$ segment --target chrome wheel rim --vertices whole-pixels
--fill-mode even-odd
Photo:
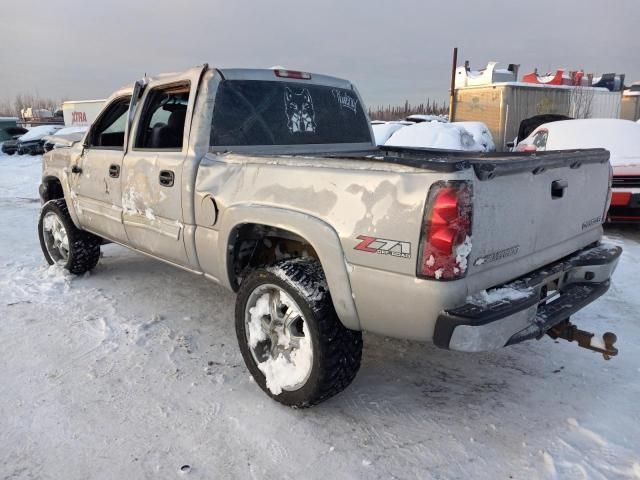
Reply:
[[[305,385],[311,373],[313,361],[313,352],[310,334],[306,320],[299,306],[292,297],[281,288],[272,284],[266,284],[257,287],[250,295],[245,308],[245,329],[246,341],[254,361],[266,378],[267,386],[272,393],[277,394],[281,391],[295,391]]]
[[[47,212],[43,219],[43,236],[46,249],[51,259],[58,265],[65,265],[69,257],[69,241],[67,232],[62,222],[57,214],[53,212]]]

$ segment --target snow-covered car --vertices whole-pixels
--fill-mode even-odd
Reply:
[[[377,145],[397,146],[445,150],[495,152],[495,145],[490,131],[484,123],[474,121],[449,123],[442,120],[428,120],[427,117],[432,118],[437,116],[418,115],[407,117],[408,120],[371,123]],[[423,120],[415,121],[408,121],[412,117],[423,117]]]
[[[610,151],[610,162],[613,169],[611,205],[607,217],[610,222],[640,222],[640,124],[628,120],[616,119],[578,119],[560,121],[544,124],[535,129],[529,136],[517,145],[516,150],[522,152],[537,152],[555,150],[567,150],[589,148],[604,148]]]
[[[45,153],[53,149],[70,145],[82,139],[89,127],[87,126],[72,126],[63,128],[50,135],[44,136],[44,146]]]
[[[11,155],[15,153],[18,149],[18,138],[28,132],[28,130],[22,127],[12,126],[2,129],[2,136],[1,151],[6,154]]]
[[[384,145],[393,134],[393,133],[407,125],[407,123],[399,122],[372,122],[372,128],[375,140],[377,145]]]
[[[78,275],[93,269],[100,260],[102,243],[113,241],[208,279],[236,292],[235,327],[240,350],[251,376],[268,395],[287,406],[308,407],[339,393],[352,382],[360,366],[364,331],[399,338],[434,342],[440,348],[470,352],[490,351],[548,334],[571,340],[578,333],[568,318],[607,291],[622,248],[602,241],[602,217],[609,195],[608,152],[601,150],[538,154],[480,154],[375,145],[363,100],[350,81],[319,74],[287,70],[217,69],[204,65],[179,73],[143,79],[112,94],[82,141],[44,154],[40,194],[43,205],[37,230],[45,260]],[[463,126],[426,122],[400,128],[391,138],[403,132],[442,135],[444,145],[477,144]],[[612,343],[589,344],[585,346],[608,356],[617,353]],[[579,194],[586,189],[591,193],[585,200]]]
[[[455,123],[447,123],[435,121],[421,122],[399,128],[391,134],[384,144],[385,146],[419,148],[425,148],[443,150],[479,152],[486,151],[485,147],[479,142],[477,142],[473,135],[463,126]]]
[[[496,147],[491,132],[485,123],[477,121],[463,121],[459,122],[452,122],[451,124],[463,127],[468,132],[472,135],[476,143],[482,147],[482,151],[487,152],[492,152],[496,150]]]
[[[32,128],[26,133],[18,138],[17,143],[17,153],[21,155],[26,154],[35,155],[42,154],[46,151],[44,149],[45,137],[54,133],[63,128],[63,125],[40,125]]]

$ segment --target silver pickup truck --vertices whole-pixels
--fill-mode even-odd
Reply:
[[[40,194],[43,204],[38,231],[45,259],[78,275],[98,265],[101,244],[112,241],[212,280],[237,293],[235,323],[241,354],[258,385],[275,400],[298,408],[316,404],[343,390],[354,378],[360,366],[363,330],[398,338],[433,342],[441,348],[470,352],[488,351],[548,334],[572,340],[608,356],[616,354],[611,335],[602,343],[569,323],[570,316],[607,291],[621,248],[600,243],[610,190],[611,171],[606,150],[547,152],[540,154],[473,154],[422,149],[376,148],[361,97],[351,82],[327,76],[287,70],[214,69],[206,65],[182,73],[146,78],[113,94],[83,139],[45,154]]]

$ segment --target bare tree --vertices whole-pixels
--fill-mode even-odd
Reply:
[[[570,99],[570,111],[569,115],[575,118],[590,118],[592,114],[592,109],[594,94],[594,92],[592,88],[581,86],[576,86],[571,88]]]
[[[13,117],[17,116],[11,101],[9,100],[4,99],[0,99],[0,117]]]

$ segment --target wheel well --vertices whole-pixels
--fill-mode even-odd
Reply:
[[[64,193],[62,185],[59,179],[55,177],[48,177],[43,180],[42,184],[41,193],[42,200],[45,202],[55,199],[64,198]]]
[[[318,255],[310,243],[299,235],[284,229],[253,223],[236,226],[229,237],[228,250],[228,272],[231,285],[236,291],[248,273],[256,268],[272,264],[282,259],[301,257],[310,257],[318,259]]]

